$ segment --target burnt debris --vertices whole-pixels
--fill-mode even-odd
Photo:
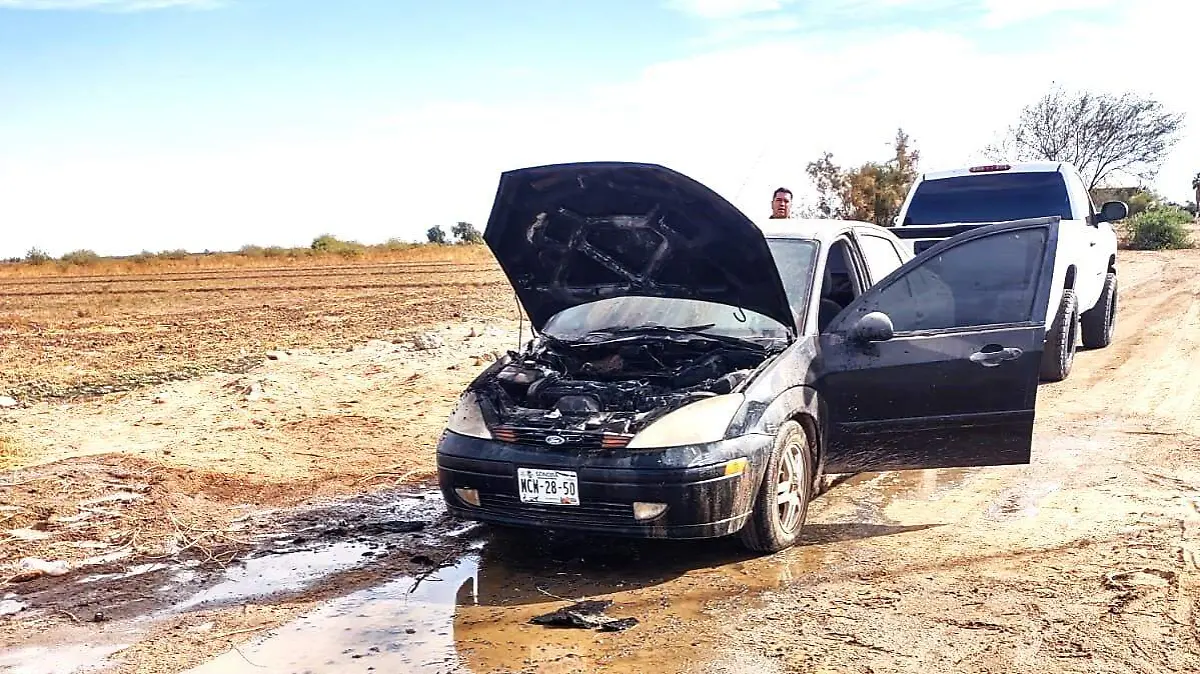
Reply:
[[[638,624],[638,620],[632,617],[614,618],[603,614],[612,604],[612,600],[586,600],[558,610],[531,618],[530,623],[552,627],[590,629],[607,632],[623,631]]]

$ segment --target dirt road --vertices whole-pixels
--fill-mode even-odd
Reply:
[[[456,392],[494,350],[512,347],[514,326],[498,307],[488,320],[427,325],[445,345],[418,350],[406,338],[366,343],[353,350],[302,349],[241,374],[216,374],[65,406],[52,400],[2,412],[12,466],[0,495],[7,510],[4,557],[71,561],[71,570],[0,587],[0,612],[18,610],[4,622],[0,672],[72,672],[103,661],[115,672],[785,672],[1162,672],[1200,671],[1200,251],[1121,254],[1121,311],[1115,344],[1107,350],[1080,353],[1070,379],[1041,387],[1033,461],[1029,466],[858,475],[815,501],[802,545],[777,555],[752,559],[731,542],[661,543],[497,533],[445,519],[428,483],[433,443]],[[578,599],[612,599],[608,616],[637,618],[639,624],[620,632],[544,628],[528,620]]]

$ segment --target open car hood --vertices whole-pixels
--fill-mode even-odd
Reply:
[[[740,307],[770,317],[794,332],[794,321],[780,277],[762,231],[737,208],[699,182],[660,165],[619,162],[594,162],[540,166],[509,171],[502,174],[484,237],[538,331],[555,314],[570,307],[602,299],[631,295],[700,300]]]

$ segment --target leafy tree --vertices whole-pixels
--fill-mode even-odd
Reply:
[[[894,156],[885,162],[867,162],[854,169],[844,170],[834,163],[831,152],[824,152],[821,157],[807,165],[806,170],[816,189],[818,199],[812,213],[820,217],[861,220],[883,226],[891,226],[917,174],[916,168],[920,154],[913,146],[912,139],[900,128],[894,140]]]
[[[986,152],[996,160],[1037,161],[1067,161],[1078,169],[1089,189],[1097,187],[1113,174],[1123,174],[1148,181],[1154,178],[1167,155],[1177,142],[1185,115],[1167,112],[1160,102],[1128,92],[1118,96],[1087,91],[1071,92],[1056,84],[1038,100],[1023,109],[1016,123],[1009,127],[1000,142],[989,147]]]
[[[439,225],[427,229],[427,237],[429,242],[435,244],[445,244],[447,241],[447,237],[445,232],[441,226]]]
[[[452,229],[452,234],[460,243],[467,244],[477,244],[483,242],[483,237],[472,223],[459,221]]]

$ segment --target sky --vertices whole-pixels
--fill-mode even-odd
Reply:
[[[811,188],[803,166],[827,149],[844,166],[888,157],[897,127],[909,132],[921,152],[921,170],[953,168],[978,161],[979,152],[1055,82],[1068,87],[1149,95],[1188,117],[1182,137],[1153,185],[1180,203],[1192,199],[1191,178],[1200,168],[1200,87],[1195,86],[1193,34],[1200,28],[1200,4],[1167,0],[578,0],[0,0],[0,257],[22,256],[33,246],[55,255],[82,248],[108,255],[172,249],[231,250],[247,244],[305,246],[323,232],[372,244],[394,238],[422,240],[428,227],[464,221],[485,225],[502,170],[563,161],[622,160],[662,163],[704,183],[751,215],[766,215],[774,187],[789,186],[802,200]]]

